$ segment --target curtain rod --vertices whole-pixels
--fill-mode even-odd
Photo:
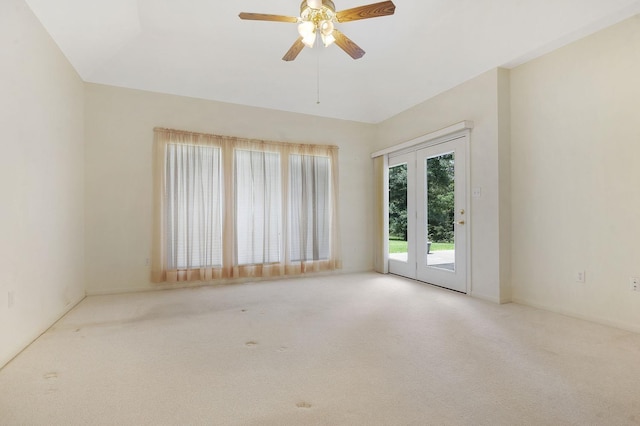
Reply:
[[[159,127],[154,127],[154,132],[172,133],[185,135],[198,136],[202,136],[212,138],[217,138],[230,139],[254,143],[262,143],[278,145],[283,145],[307,147],[315,147],[327,149],[339,149],[338,145],[327,145],[307,143],[274,141],[251,138],[246,138],[234,136],[228,136],[189,131]]]

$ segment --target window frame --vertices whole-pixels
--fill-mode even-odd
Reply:
[[[152,282],[205,281],[254,277],[266,277],[288,275],[296,275],[312,272],[334,270],[342,267],[340,242],[338,176],[338,147],[329,145],[294,144],[180,131],[171,129],[158,128],[154,130],[154,225],[152,253]],[[166,203],[165,178],[165,156],[168,144],[184,144],[217,147],[221,150],[222,213],[222,265],[193,266],[185,269],[167,268],[166,253],[167,236],[163,234],[167,218],[162,208]],[[281,218],[279,242],[280,257],[278,261],[261,263],[239,264],[236,219],[236,150],[270,153],[278,153],[280,165]],[[290,161],[292,155],[327,158],[328,171],[325,183],[329,194],[327,198],[329,222],[326,238],[328,239],[328,254],[326,258],[291,260],[290,240],[293,234],[290,228]]]

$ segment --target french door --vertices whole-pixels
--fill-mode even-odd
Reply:
[[[467,292],[467,256],[468,222],[466,176],[468,135],[462,136],[399,155],[389,155],[389,272],[465,293]]]

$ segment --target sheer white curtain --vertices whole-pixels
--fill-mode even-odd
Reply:
[[[268,264],[281,262],[282,224],[281,167],[279,153],[239,150],[235,150],[235,181],[236,203],[236,233],[237,261],[238,265]]]
[[[334,146],[294,144],[244,139],[157,128],[155,132],[154,188],[154,235],[152,259],[152,281],[157,282],[190,281],[245,277],[265,277],[337,269],[341,268],[340,231],[338,216],[338,149]]]
[[[222,206],[221,151],[219,147],[168,144],[166,152],[165,217],[166,217],[167,267],[172,270],[182,270],[222,267]]]
[[[331,180],[329,158],[325,157],[292,154],[289,158],[290,163],[289,170],[290,183],[289,187],[290,201],[290,255],[292,261],[309,261],[328,260],[330,253],[330,237],[331,211],[330,186]]]
[[[223,276],[224,189],[222,145],[214,139],[203,135],[182,132],[176,133],[157,129],[154,136],[154,227],[152,251],[152,282],[169,282],[199,280],[209,280]]]

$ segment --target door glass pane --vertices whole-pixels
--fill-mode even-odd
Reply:
[[[400,261],[407,262],[408,258],[407,227],[407,163],[390,167],[389,170],[389,258]]]
[[[454,196],[455,186],[455,157],[453,152],[426,159],[426,193],[425,202],[427,238],[423,240],[427,247],[426,266],[455,271],[455,227],[454,223],[455,215],[455,200]]]

